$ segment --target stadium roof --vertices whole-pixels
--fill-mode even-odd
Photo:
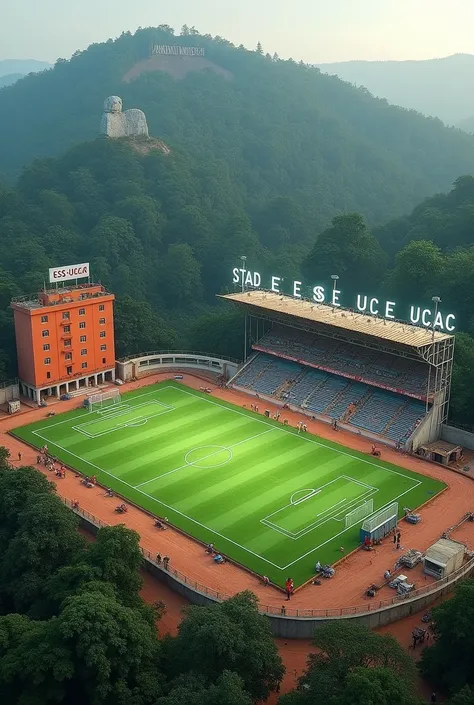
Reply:
[[[367,314],[325,304],[317,304],[307,300],[294,298],[290,296],[263,290],[250,290],[248,291],[218,296],[221,298],[241,304],[254,310],[254,314],[260,313],[273,314],[281,319],[282,314],[290,316],[302,322],[327,325],[337,329],[368,336],[392,343],[418,348],[428,345],[433,342],[433,330],[397,321],[392,321]],[[434,331],[434,342],[438,343],[453,336],[439,331]]]

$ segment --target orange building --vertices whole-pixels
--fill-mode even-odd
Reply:
[[[46,396],[60,396],[65,393],[115,380],[115,355],[113,313],[114,294],[108,293],[102,285],[88,283],[69,287],[51,289],[40,292],[37,298],[23,297],[12,301],[11,305],[14,311],[14,318],[20,385],[21,392],[38,402]]]

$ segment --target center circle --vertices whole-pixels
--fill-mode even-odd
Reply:
[[[208,469],[222,466],[231,460],[233,456],[231,449],[224,446],[214,445],[206,445],[197,447],[187,452],[185,456],[185,463],[188,465],[204,469]]]

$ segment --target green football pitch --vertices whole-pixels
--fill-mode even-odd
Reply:
[[[222,554],[281,585],[291,576],[298,587],[312,576],[316,562],[333,563],[341,557],[341,545],[347,553],[357,547],[362,519],[347,529],[344,516],[371,500],[375,512],[397,500],[401,515],[405,506],[415,509],[443,489],[444,485],[436,480],[397,467],[289,427],[170,381],[121,395],[121,402],[91,412],[82,408],[47,420],[15,429],[14,434],[37,448],[47,444],[50,452],[68,465],[87,475],[96,475],[99,481],[130,501],[161,517],[185,532],[206,543],[212,542]]]

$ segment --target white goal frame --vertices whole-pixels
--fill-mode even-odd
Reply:
[[[362,525],[362,529],[364,532],[371,533],[375,531],[388,522],[397,523],[398,519],[398,502],[395,501],[386,507],[377,512],[375,515],[367,519]]]
[[[373,498],[370,498],[351,511],[346,514],[344,520],[346,529],[351,527],[360,522],[374,512]]]
[[[96,393],[92,395],[87,398],[88,408],[90,412],[94,411],[98,408],[102,408],[105,402],[109,402],[106,406],[115,406],[121,403],[122,399],[119,388],[115,388],[100,393]]]

